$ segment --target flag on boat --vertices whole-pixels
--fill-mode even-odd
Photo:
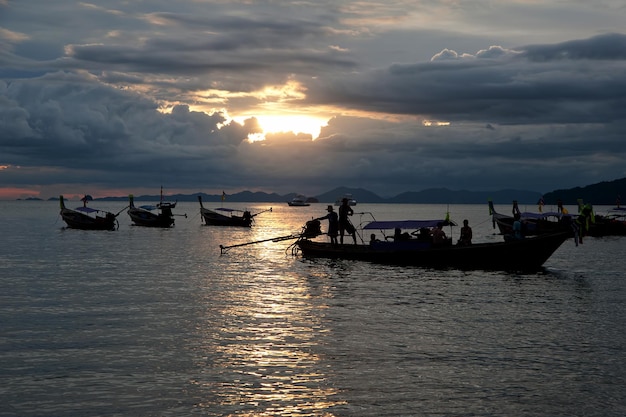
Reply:
[[[226,195],[224,191],[223,191],[221,199],[223,201],[225,201]]]

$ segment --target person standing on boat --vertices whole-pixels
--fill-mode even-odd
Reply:
[[[460,232],[460,237],[458,243],[458,245],[464,246],[471,245],[473,236],[472,229],[469,225],[469,223],[467,219],[466,218],[463,222],[463,227],[461,227]]]
[[[315,219],[320,220],[328,219],[329,224],[328,225],[328,229],[327,233],[330,238],[331,244],[337,244],[337,237],[339,229],[339,219],[338,215],[334,210],[332,204],[327,206],[328,215]]]
[[[354,244],[357,244],[356,237],[356,231],[354,227],[351,223],[347,217],[353,215],[353,211],[349,204],[348,198],[343,198],[342,203],[339,208],[339,225],[340,243],[343,244],[343,239],[345,231],[346,232],[353,237]]]
[[[595,223],[595,218],[591,204],[586,204],[579,209],[579,214],[575,221],[579,229],[579,243],[582,244],[583,242],[583,236],[585,236],[589,230],[591,223]]]

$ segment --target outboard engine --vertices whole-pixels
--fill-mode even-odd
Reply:
[[[322,234],[321,227],[321,223],[319,220],[315,219],[313,220],[307,221],[305,226],[301,235],[304,237],[310,238],[318,236]]]

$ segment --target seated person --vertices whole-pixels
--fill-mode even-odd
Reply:
[[[406,232],[402,233],[400,228],[395,228],[393,237],[395,241],[409,240],[411,238],[410,237],[409,233]]]
[[[416,236],[418,240],[425,241],[429,241],[431,240],[431,236],[429,228],[423,227],[416,231],[412,233],[412,234]]]
[[[434,246],[435,245],[444,245],[448,243],[447,237],[445,233],[442,228],[444,223],[440,222],[439,222],[436,227],[432,229],[431,234]]]
[[[469,245],[471,245],[472,241],[472,230],[467,219],[466,218],[463,222],[463,227],[461,227],[460,232],[460,237],[458,241],[458,245],[464,246]]]

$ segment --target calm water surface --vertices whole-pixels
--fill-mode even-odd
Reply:
[[[0,416],[626,416],[626,288],[623,275],[626,238],[587,239],[581,247],[568,240],[551,258],[540,273],[522,275],[500,272],[441,270],[373,265],[361,262],[303,259],[292,254],[289,241],[260,243],[232,249],[222,256],[218,245],[231,245],[299,233],[306,221],[325,214],[325,203],[302,208],[279,204],[257,217],[253,229],[203,227],[196,203],[178,203],[176,228],[165,230],[134,227],[124,211],[119,217],[120,229],[112,232],[65,229],[55,202],[0,202],[3,218],[0,255]],[[355,207],[357,212],[373,213],[377,220],[443,217],[447,209],[458,223],[468,217],[477,241],[498,241],[485,205],[360,205]],[[91,206],[118,212],[126,205],[121,202],[92,202]],[[270,208],[265,204],[229,204],[255,211]],[[356,214],[352,222],[372,220],[371,214]],[[511,207],[495,207],[505,213]]]

